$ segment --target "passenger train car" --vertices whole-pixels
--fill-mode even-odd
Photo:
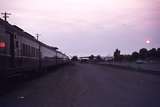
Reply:
[[[28,73],[33,73],[30,71],[34,71],[38,72],[46,68],[59,65],[64,64],[69,62],[69,57],[61,52],[56,50],[58,48],[49,46],[37,40],[36,38],[24,31],[20,28],[14,25],[12,25],[7,22],[0,19],[0,78],[6,77],[8,78],[9,77],[16,76]]]

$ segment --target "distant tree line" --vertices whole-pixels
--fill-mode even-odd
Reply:
[[[90,55],[89,58],[90,61],[102,61],[103,59],[100,55],[94,56],[95,55]]]
[[[125,61],[129,61],[144,60],[155,60],[160,61],[160,48],[153,48],[149,50],[145,49],[147,48],[144,48],[140,49],[137,53],[136,51],[131,54],[127,55],[124,55],[120,53],[122,52],[118,49],[116,49],[113,55],[114,59],[113,58],[112,62],[113,60],[117,62]],[[94,62],[103,61],[105,60],[104,57],[99,56],[101,55],[93,56],[95,55],[91,55],[88,57],[88,61]],[[78,56],[74,56],[70,59],[73,61],[79,61],[79,60]]]
[[[89,61],[102,61],[103,59],[100,55],[94,56],[95,55],[90,55],[88,58]],[[70,59],[73,61],[78,61],[79,60],[78,56],[74,56]]]
[[[78,61],[78,56],[73,56],[71,59],[71,61]]]
[[[145,49],[147,48],[143,48],[138,51],[140,52],[134,52],[130,55],[122,55],[120,54],[120,50],[116,49],[114,53],[114,61],[135,61],[139,59],[142,60],[160,60],[160,48],[155,49],[157,48],[153,48],[149,50]]]

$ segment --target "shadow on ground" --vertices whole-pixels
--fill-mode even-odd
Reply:
[[[12,92],[15,90],[19,89],[20,88],[24,87],[27,82],[30,82],[36,79],[41,78],[45,76],[51,74],[49,73],[57,72],[59,68],[60,69],[61,69],[65,67],[66,66],[70,66],[74,64],[70,64],[68,65],[64,65],[53,67],[47,70],[41,72],[37,74],[33,73],[35,74],[33,74],[22,76],[16,77],[5,80],[0,80],[0,96],[3,96]]]

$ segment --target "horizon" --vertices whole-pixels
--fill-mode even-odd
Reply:
[[[67,0],[55,1],[50,0],[42,1],[34,0],[36,1],[28,0],[15,0],[9,3],[4,0],[1,0],[0,8],[1,12],[8,12],[12,14],[8,20],[10,24],[19,26],[20,28],[34,36],[36,33],[40,34],[39,40],[46,44],[59,48],[63,52],[68,55],[87,56],[92,54],[96,55],[109,56],[113,56],[114,51],[118,48],[122,54],[130,54],[135,51],[139,52],[139,49],[144,48],[150,49],[153,48],[160,48],[160,38],[159,34],[160,22],[160,4],[159,6],[160,1],[156,0],[144,0],[140,1],[136,0],[126,0],[120,1],[112,0],[101,0],[97,1],[97,0],[92,1],[88,0],[87,1],[81,0]]]

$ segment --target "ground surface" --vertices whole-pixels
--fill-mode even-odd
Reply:
[[[80,64],[76,63],[78,64],[66,66],[59,69],[56,72],[50,73],[42,77],[24,83],[18,88],[12,92],[7,94],[4,96],[0,96],[0,107],[160,107],[160,76],[150,74],[124,70],[107,67],[99,65],[84,64]]]

